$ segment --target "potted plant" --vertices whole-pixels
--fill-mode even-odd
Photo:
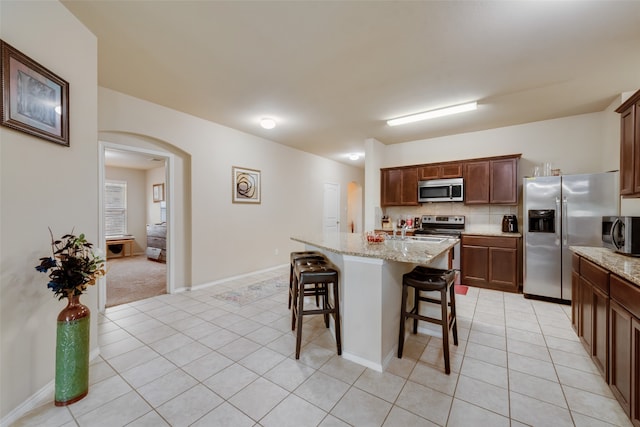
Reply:
[[[90,313],[89,308],[80,303],[80,297],[90,285],[94,285],[99,278],[105,275],[105,260],[94,252],[92,244],[86,240],[85,235],[66,234],[60,239],[54,239],[53,234],[49,228],[51,238],[52,256],[40,258],[40,264],[34,268],[43,273],[48,273],[50,281],[47,286],[61,300],[67,297],[67,305],[59,314],[57,320],[55,397],[55,406],[61,406],[71,404],[85,397],[88,392],[89,351]]]

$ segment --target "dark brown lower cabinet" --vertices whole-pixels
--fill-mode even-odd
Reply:
[[[520,239],[515,237],[503,237],[468,235],[463,235],[461,245],[461,283],[468,285],[511,292],[518,292],[520,284]]]
[[[640,427],[640,321],[634,317],[631,320],[631,331],[632,336],[631,345],[631,399],[630,418],[635,427]]]
[[[630,414],[631,390],[631,365],[632,323],[632,316],[628,311],[614,301],[611,301],[609,315],[610,313],[610,386],[613,393],[627,414]]]

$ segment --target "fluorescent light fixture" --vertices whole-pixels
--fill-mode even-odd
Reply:
[[[389,126],[393,126],[415,122],[444,116],[454,114],[475,110],[477,109],[477,102],[468,103],[444,108],[429,111],[406,116],[388,120],[387,123]]]
[[[263,118],[262,120],[261,118],[260,125],[265,129],[271,129],[275,128],[276,124],[275,120],[270,118]]]

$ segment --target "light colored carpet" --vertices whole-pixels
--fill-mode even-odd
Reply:
[[[260,282],[236,289],[228,291],[215,295],[214,297],[221,300],[235,303],[239,305],[244,305],[275,294],[281,292],[283,288],[288,288],[288,275],[287,277],[283,277],[268,279]]]
[[[166,292],[166,264],[148,260],[145,255],[137,255],[137,256],[114,258],[108,259],[107,264],[106,285],[107,283],[107,296],[106,307],[110,307],[127,303],[167,293]]]

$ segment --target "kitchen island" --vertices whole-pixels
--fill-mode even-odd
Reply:
[[[304,243],[306,250],[316,250],[323,253],[336,265],[340,272],[340,304],[342,325],[342,354],[344,358],[381,372],[396,353],[397,347],[402,285],[402,275],[411,270],[417,265],[424,265],[436,268],[449,268],[449,253],[459,240],[454,238],[396,239],[374,244],[367,243],[366,239],[362,234],[344,233],[327,233],[291,237],[292,240]]]

